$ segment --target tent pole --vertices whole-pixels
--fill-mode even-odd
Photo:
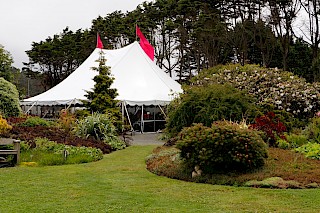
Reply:
[[[131,131],[134,131],[130,118],[128,112],[126,105],[124,105],[124,108],[126,112],[126,114],[128,118],[129,123],[131,128]]]
[[[122,130],[123,132],[125,128],[124,127],[124,101],[121,102],[122,114]]]
[[[37,102],[35,102],[31,105],[30,109],[29,107],[28,110],[24,113],[28,113],[34,106]]]
[[[75,100],[76,99],[73,99],[66,109],[67,110],[68,110]]]
[[[155,114],[156,109],[155,111],[156,106],[154,106],[153,109],[153,113],[154,117],[153,115],[154,123],[154,132],[156,132],[156,112]]]
[[[142,104],[141,117],[141,133],[143,133],[143,126],[144,128],[143,118],[144,108]]]
[[[160,105],[158,105],[163,114],[164,114],[165,118],[167,117],[167,116],[164,111]]]

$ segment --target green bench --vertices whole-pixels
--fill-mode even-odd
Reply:
[[[0,156],[5,156],[12,155],[14,156],[13,163],[16,164],[20,162],[20,140],[13,139],[7,138],[0,138]],[[13,143],[13,149],[1,149],[1,145],[2,146],[12,145]]]

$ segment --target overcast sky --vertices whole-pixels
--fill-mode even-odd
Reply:
[[[33,41],[37,42],[45,40],[48,37],[61,32],[67,26],[72,30],[91,28],[91,21],[100,15],[103,16],[116,10],[120,10],[123,12],[132,11],[140,4],[147,0],[0,0],[0,43],[4,46],[6,50],[10,52],[14,60],[14,66],[18,68],[22,68],[22,62],[28,62],[28,58],[25,51],[31,49],[31,44]]]

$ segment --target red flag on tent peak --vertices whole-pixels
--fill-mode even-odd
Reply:
[[[136,27],[136,34],[140,39],[140,45],[141,47],[144,51],[150,58],[153,62],[154,58],[154,49],[152,45],[150,44],[141,31],[138,26],[137,24]]]
[[[104,49],[103,48],[103,44],[100,38],[99,33],[97,33],[97,43],[96,48]]]

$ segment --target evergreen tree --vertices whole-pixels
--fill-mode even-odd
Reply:
[[[111,76],[110,67],[106,66],[105,63],[106,60],[103,55],[103,52],[100,52],[99,65],[98,67],[93,67],[92,69],[100,73],[93,78],[95,85],[93,91],[87,91],[87,96],[88,101],[84,101],[84,105],[88,110],[92,112],[105,113],[112,113],[115,117],[120,118],[120,110],[117,105],[118,101],[114,99],[118,96],[116,88],[110,88],[115,78]]]

